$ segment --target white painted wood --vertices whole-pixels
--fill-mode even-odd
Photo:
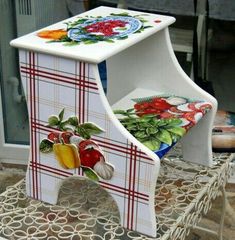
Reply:
[[[192,81],[181,68],[174,54],[169,35],[168,29],[165,29],[141,42],[114,56],[107,61],[108,77],[109,81],[107,87],[107,94],[108,100],[111,105],[118,101],[136,88],[142,88],[154,90],[175,95],[187,97],[193,99],[198,99],[207,101],[211,103],[214,109],[202,119],[197,126],[190,130],[188,134],[182,139],[184,158],[189,161],[210,166],[212,162],[211,133],[213,122],[217,107],[217,100],[203,90]]]
[[[149,14],[143,17],[150,22],[148,23],[154,27],[146,29],[140,34],[132,34],[124,41],[116,41],[115,44],[108,44],[105,42],[101,42],[97,44],[81,44],[70,48],[61,44],[51,44],[45,43],[49,40],[40,38],[36,35],[38,31],[46,30],[65,29],[66,27],[65,22],[72,21],[76,20],[79,17],[94,16],[107,16],[113,13],[120,13],[126,11],[121,9],[105,7],[99,7],[97,8],[68,19],[55,24],[35,32],[29,34],[11,41],[11,45],[15,47],[20,48],[51,54],[83,61],[89,62],[98,63],[120,52],[136,43],[141,41],[146,38],[173,23],[176,20],[172,17],[166,16],[153,14]],[[143,12],[131,11],[127,12],[132,15],[136,15],[143,14]],[[162,21],[157,24],[153,22],[157,19]]]

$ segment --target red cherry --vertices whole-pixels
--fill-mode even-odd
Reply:
[[[104,158],[103,154],[98,150],[93,148],[88,148],[90,149],[85,149],[84,151],[80,152],[80,155],[81,165],[88,167],[93,168],[95,164],[103,158]]]
[[[47,137],[48,139],[55,143],[59,143],[60,142],[59,139],[60,132],[50,132]]]
[[[66,144],[70,143],[70,137],[74,135],[72,132],[62,132],[60,135],[60,140],[62,138],[65,144],[66,142]]]

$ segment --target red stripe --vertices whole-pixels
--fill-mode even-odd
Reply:
[[[93,138],[91,139],[95,141],[99,144],[98,145],[104,148],[109,149],[114,151],[119,152],[126,154],[129,154],[130,150],[130,148],[125,147],[123,143],[123,145],[119,145],[111,143],[110,142],[110,141],[114,142],[115,141],[111,139],[107,139],[107,141],[102,140],[97,138]],[[35,122],[31,126],[44,131],[47,133],[51,131],[55,130],[55,129],[48,127],[45,126],[39,123]],[[142,152],[139,150],[137,150],[136,153],[136,157],[143,159],[148,160],[152,162],[154,161]],[[123,149],[125,150],[122,150]]]
[[[34,166],[37,165],[37,168],[45,171],[53,173],[53,174],[61,176],[66,177],[72,176],[73,174],[62,170],[60,169],[53,168],[46,165],[41,164],[39,163],[35,163],[31,162],[30,166],[32,167],[36,167]]]
[[[76,82],[78,78],[77,79],[77,75],[76,77],[70,77],[61,75],[56,73],[57,74],[50,72],[48,72],[37,69],[35,69],[36,71],[34,72],[39,73],[48,74],[50,76],[54,76],[57,78],[55,79],[62,78],[73,81],[74,82]],[[92,85],[97,86],[96,82],[93,82],[85,80],[86,78],[86,76],[84,76],[83,82],[87,84],[91,84]],[[30,71],[31,69],[27,67],[21,66],[21,69],[28,70]],[[79,74],[78,77],[81,78],[81,74]],[[88,76],[87,78],[89,79]]]
[[[124,153],[124,154],[128,154],[128,153],[130,150],[130,148],[126,147],[126,144],[125,147],[123,142],[123,145],[119,145],[108,142],[111,141],[113,142],[115,140],[110,139],[106,139],[108,140],[106,141],[100,139],[94,138],[92,139],[97,142],[100,146],[111,149],[112,150]],[[139,150],[136,150],[136,155],[138,152],[138,156],[137,154],[136,156],[146,160],[154,161],[146,155],[146,154]]]
[[[31,167],[35,167],[36,166],[33,166],[37,164],[37,168],[43,171],[52,173],[56,175],[64,177],[68,177],[73,176],[73,174],[65,171],[63,171],[60,169],[53,168],[46,165],[37,163],[32,163],[31,161],[30,165]],[[102,187],[106,189],[112,190],[116,192],[118,192],[125,195],[128,194],[129,190],[130,189],[125,189],[117,186],[115,185],[110,184],[102,182],[99,182]],[[145,201],[149,201],[148,197],[149,196],[141,193],[136,192],[134,193],[133,193],[136,199],[140,199]],[[145,196],[147,197],[142,197],[141,195]]]
[[[133,159],[132,152],[133,145],[131,142],[131,147],[129,155],[130,155],[129,162],[130,162],[129,167],[129,183],[128,190],[129,188],[128,201],[127,218],[127,227],[128,229],[132,229],[132,224],[130,218],[132,208],[131,205],[132,204],[131,200],[132,192],[131,194],[131,189],[132,173],[132,163]],[[128,162],[128,159],[127,160]]]
[[[82,109],[83,123],[85,122],[85,90],[84,86],[82,91],[83,95],[83,105]],[[85,70],[86,65],[84,62],[83,65],[83,79],[81,80],[85,81],[85,75],[86,77]]]
[[[34,73],[35,76],[43,77],[48,79],[55,80],[59,82],[62,82],[74,85],[77,85],[82,87],[91,89],[96,90],[98,90],[98,87],[94,87],[87,84],[85,84],[81,81],[73,82],[71,82],[67,80],[57,79],[59,78],[43,75],[44,74]],[[21,70],[22,73],[31,74],[33,73],[31,71],[27,71]]]
[[[31,70],[29,77],[30,79],[30,115],[31,123],[33,122],[34,116],[34,103],[35,99],[34,94],[34,80],[33,75]],[[31,154],[32,162],[35,162],[36,158],[35,157],[35,148],[36,150],[35,141],[35,136],[33,128],[31,128]],[[37,198],[37,176],[35,166],[33,169],[32,167],[32,171],[33,189],[33,198]],[[32,64],[33,59],[32,56],[32,52],[29,52],[29,62],[31,69],[33,69],[32,66],[33,62]]]
[[[32,105],[33,101],[32,96],[32,76],[33,75],[29,74],[29,87],[30,85],[29,92],[29,97],[30,113],[30,121],[32,125]],[[31,143],[31,161],[34,162],[34,152],[33,135],[33,130],[31,125],[30,139]],[[32,194],[33,196],[31,197],[35,198],[34,190],[35,186],[34,171],[34,167],[32,170],[32,187],[33,185]],[[31,68],[31,52],[29,52],[29,64]]]
[[[53,128],[48,128],[42,125],[42,127],[38,124],[37,130],[38,129],[47,131],[51,131],[52,129]],[[136,193],[139,194],[144,197],[148,197],[148,195],[136,192],[135,190],[130,190],[131,193],[136,194]],[[136,159],[137,155],[135,150],[133,150],[135,159],[135,162],[134,163],[136,167]],[[116,187],[118,186],[110,184],[109,185],[109,186]],[[35,125],[38,123],[34,123]],[[123,189],[124,191],[124,188],[120,188]],[[135,173],[134,176],[135,178]],[[105,184],[107,184],[106,182]],[[135,148],[136,150],[136,147]],[[130,154],[130,151],[129,152]]]
[[[145,201],[149,201],[149,195],[138,192],[133,191],[125,188],[123,188],[120,186],[115,185],[105,182],[99,181],[100,185],[105,188],[108,189],[118,192],[123,194],[128,195],[129,193],[130,192],[134,194],[135,198],[144,200]]]
[[[83,122],[81,120],[81,85],[78,90],[79,98],[79,106],[78,104],[79,108],[78,106],[79,118],[79,123]],[[79,76],[81,76],[81,62],[79,62]],[[80,82],[80,79],[79,80]]]
[[[132,194],[132,211],[131,218],[132,228],[133,230],[134,216],[134,211],[135,197],[133,193],[135,190],[136,173],[136,165],[137,161],[136,154],[137,147],[135,146],[134,145],[134,150],[133,161],[134,165],[133,170],[133,178],[132,191],[133,189]]]
[[[75,107],[76,105],[75,113],[77,117],[78,115],[78,120],[80,123],[80,116],[79,105],[80,103],[79,98],[79,94],[80,96],[79,91],[80,88],[77,84],[75,87],[75,94],[76,98],[75,100],[76,102]],[[75,67],[75,76],[77,76],[75,77],[80,76],[80,71],[78,74],[78,62],[76,62]],[[82,172],[80,168],[78,170],[78,174],[81,175],[82,175]],[[76,78],[76,82],[77,81],[78,81],[80,80]],[[78,91],[77,89],[78,86]]]
[[[33,51],[32,55],[33,59],[33,93],[34,97],[33,106],[33,118],[36,119],[37,119],[36,114],[36,95],[35,76],[34,72],[35,74],[35,54]],[[37,144],[37,138],[35,130],[34,133],[34,143],[35,147],[34,150],[34,154],[35,162],[37,162],[37,154],[38,148],[36,142]],[[35,168],[36,187],[36,197],[38,200],[38,178],[37,165]]]
[[[145,201],[149,201],[148,195],[142,193],[134,192],[133,193],[128,189],[123,188],[106,182],[99,181],[100,185],[104,188],[116,191],[117,192],[121,193],[125,195],[126,195],[130,192],[136,197],[134,198],[140,199]],[[66,177],[73,176],[73,173],[70,173],[66,171],[52,167],[42,164],[38,163],[35,163],[31,162],[30,165],[32,167],[37,164],[37,168],[44,171],[50,172],[56,175]]]

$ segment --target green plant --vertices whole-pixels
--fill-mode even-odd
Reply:
[[[72,116],[67,119],[64,119],[64,109],[62,109],[58,116],[56,115],[51,115],[48,119],[48,126],[55,128],[61,131],[72,131],[73,133],[78,135],[85,139],[90,139],[92,134],[99,134],[103,132],[104,132],[104,130],[95,124],[90,122],[80,123],[79,124],[79,120],[77,116]]]
[[[119,119],[123,126],[138,140],[151,150],[156,151],[160,149],[161,143],[165,143],[171,145],[184,135],[186,131],[184,128],[180,127],[180,125],[182,122],[180,119],[176,118],[162,119],[158,119],[156,114],[147,114],[140,117],[136,116],[134,109],[130,109],[126,110],[115,110],[114,113],[124,116]]]

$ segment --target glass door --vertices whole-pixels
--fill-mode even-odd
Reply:
[[[9,163],[27,163],[28,156],[29,132],[27,109],[24,95],[21,84],[18,68],[18,51],[10,46],[9,43],[12,39],[27,33],[64,19],[69,18],[69,10],[68,6],[69,0],[0,0],[0,20],[1,24],[0,39],[0,160]]]
[[[1,95],[0,102],[1,100],[0,111],[0,159],[9,162],[16,160],[23,159],[27,160],[29,137],[27,110],[25,102],[25,99],[22,94],[19,78],[18,67],[17,51],[9,45],[10,40],[16,37],[16,32],[14,6],[13,1],[5,0],[0,0],[0,20],[1,24],[0,41],[0,71]]]

